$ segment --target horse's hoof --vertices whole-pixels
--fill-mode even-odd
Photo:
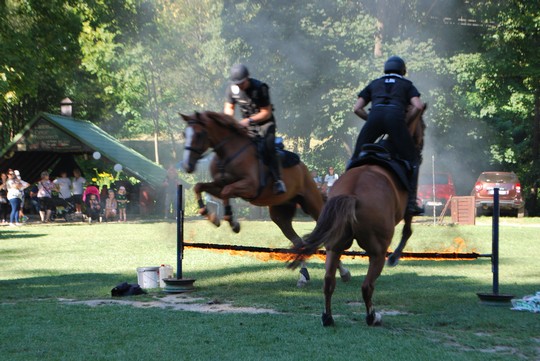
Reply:
[[[350,272],[347,268],[344,272],[340,273],[341,280],[344,282],[348,282],[350,281],[352,277]]]
[[[381,326],[382,324],[382,315],[376,312],[369,313],[371,314],[366,315],[366,322],[368,326]]]
[[[215,213],[212,213],[208,215],[208,220],[217,227],[221,226],[220,225],[220,220]]]
[[[393,253],[389,255],[387,260],[386,262],[387,266],[392,267],[394,267],[398,265],[400,257]]]
[[[322,324],[324,327],[333,326],[335,325],[334,320],[332,316],[327,314],[328,313],[323,313],[322,316]]]
[[[299,272],[300,273],[300,277],[298,281],[297,282],[297,287],[301,288],[305,286],[309,283],[310,279],[310,276],[308,271],[307,268],[303,267],[302,267]]]
[[[241,228],[239,222],[232,222],[231,225],[232,231],[235,233],[239,233]]]
[[[297,282],[297,286],[298,288],[302,288],[306,286],[309,282],[303,275],[301,275]]]

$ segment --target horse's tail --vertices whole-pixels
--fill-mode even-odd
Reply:
[[[294,269],[306,258],[312,255],[324,244],[327,248],[331,248],[336,244],[345,239],[352,237],[352,225],[357,222],[356,214],[359,203],[358,198],[348,195],[339,195],[329,199],[323,208],[321,214],[318,219],[317,224],[313,232],[304,236],[302,244],[294,247],[296,254],[289,267]]]

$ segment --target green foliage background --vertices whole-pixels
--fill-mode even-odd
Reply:
[[[500,1],[352,0],[290,2],[283,0],[178,0],[83,0],[2,0],[0,4],[0,145],[5,146],[38,111],[57,112],[59,101],[67,96],[75,101],[75,116],[93,121],[115,136],[128,139],[156,133],[161,142],[169,142],[173,160],[179,158],[177,151],[183,125],[176,113],[197,110],[221,110],[228,69],[235,62],[246,62],[254,76],[270,84],[280,134],[286,137],[288,147],[300,153],[308,166],[322,170],[331,165],[342,171],[362,122],[351,113],[357,92],[373,78],[379,76],[385,59],[397,53],[407,61],[408,75],[417,85],[429,107],[425,161],[434,160],[437,170],[453,172],[460,195],[468,194],[479,172],[486,170],[511,170],[517,172],[526,191],[537,191],[540,176],[539,155],[540,133],[540,66],[537,54],[540,40],[540,3],[528,1]]]

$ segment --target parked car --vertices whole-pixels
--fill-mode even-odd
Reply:
[[[450,173],[440,172],[432,174],[421,174],[418,187],[418,197],[425,209],[427,214],[432,214],[434,207],[437,214],[440,213],[450,198],[456,195],[454,183]]]
[[[516,174],[512,172],[483,172],[479,176],[471,193],[475,198],[475,203],[477,211],[477,215],[488,215],[493,213],[493,200],[494,188],[499,188],[499,205],[501,214],[508,212],[512,215],[523,218],[525,210],[525,204],[522,195],[520,182]]]

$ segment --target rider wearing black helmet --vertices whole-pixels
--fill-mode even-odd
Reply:
[[[352,161],[357,158],[364,144],[372,143],[381,135],[387,133],[399,156],[409,162],[412,167],[412,174],[410,178],[410,193],[406,212],[411,215],[419,215],[423,213],[423,209],[416,204],[419,164],[420,160],[412,138],[407,129],[406,120],[416,117],[422,110],[424,105],[420,98],[420,94],[412,82],[404,77],[406,70],[405,62],[399,56],[392,56],[385,62],[384,69],[385,75],[373,81],[358,94],[358,99],[354,107],[354,113],[359,117],[367,121],[364,125],[357,139]],[[370,101],[372,105],[369,115],[364,108]]]
[[[268,158],[270,171],[274,180],[273,190],[275,194],[281,194],[286,192],[286,188],[284,183],[281,178],[280,164],[279,159],[275,149],[275,136],[276,126],[275,119],[273,115],[273,108],[270,98],[268,85],[258,80],[249,77],[249,72],[246,66],[242,64],[236,64],[231,68],[230,75],[230,83],[227,88],[226,93],[226,99],[224,107],[224,113],[234,117],[235,105],[239,106],[243,118],[239,123],[243,126],[248,128],[251,136],[261,136],[265,142],[266,154]]]

